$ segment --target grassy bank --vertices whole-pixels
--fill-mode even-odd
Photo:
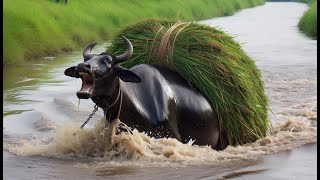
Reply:
[[[313,0],[266,0],[269,2],[296,2],[309,3],[315,1]]]
[[[62,3],[58,3],[48,0],[32,0],[28,1],[22,0],[3,0],[3,39],[3,52],[4,50],[3,64],[18,64],[26,60],[43,56],[53,56],[59,53],[82,47],[91,41],[104,41],[111,37],[118,29],[128,24],[147,18],[171,18],[180,19],[186,21],[192,21],[219,16],[231,15],[239,9],[256,6],[264,3],[264,0],[196,0],[198,1],[190,0],[126,0],[97,0],[93,1],[81,0],[70,0],[67,5]]]
[[[300,30],[310,37],[317,39],[317,0],[316,0],[312,2],[311,1],[309,9],[307,10],[299,21],[298,26]]]
[[[312,38],[317,39],[317,0],[266,0],[269,2],[298,2],[305,3],[309,4],[310,7],[309,8],[300,19],[298,25],[299,29],[308,36]]]

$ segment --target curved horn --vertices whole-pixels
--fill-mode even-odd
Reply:
[[[132,56],[133,52],[133,47],[131,43],[126,37],[122,35],[123,36],[121,36],[125,43],[127,48],[126,49],[125,53],[121,54],[123,55],[116,56],[117,63],[123,62],[124,61],[128,59]]]
[[[91,54],[91,49],[98,43],[95,42],[93,42],[89,44],[84,48],[83,53],[84,61],[86,61],[92,58],[93,56],[93,54]]]

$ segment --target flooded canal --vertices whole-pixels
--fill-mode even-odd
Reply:
[[[75,51],[71,54],[57,57],[48,57],[24,64],[18,67],[4,69],[4,96],[3,133],[4,179],[161,179],[291,179],[316,179],[317,153],[317,41],[309,39],[298,30],[297,25],[299,19],[307,8],[304,3],[266,3],[265,5],[240,11],[233,16],[217,18],[201,21],[199,23],[219,27],[234,37],[237,41],[241,42],[245,51],[254,59],[261,70],[266,91],[270,101],[271,109],[269,115],[273,125],[273,133],[264,138],[253,143],[235,147],[228,146],[224,151],[216,151],[208,147],[193,146],[189,144],[182,144],[174,139],[154,139],[138,131],[133,131],[133,134],[121,134],[114,138],[121,150],[106,149],[101,153],[94,153],[107,147],[107,141],[101,134],[103,113],[100,109],[84,130],[80,130],[80,126],[87,118],[93,109],[94,104],[89,100],[77,101],[76,92],[81,88],[81,80],[68,77],[64,75],[64,69],[82,61],[82,50]],[[93,52],[99,53],[103,51],[106,44],[101,45],[94,48]]]

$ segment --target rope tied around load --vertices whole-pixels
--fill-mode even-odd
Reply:
[[[177,37],[182,30],[190,24],[191,23],[187,23],[180,21],[174,24],[166,31],[161,39],[159,47],[157,47],[157,56],[158,64],[164,64],[165,56],[166,52],[168,52],[170,59],[170,65],[173,65],[174,60],[173,57],[174,51],[174,47]],[[164,26],[161,26],[155,35],[153,39],[151,47],[148,58],[148,62],[150,62],[150,60],[155,49],[155,43],[159,34],[163,30]],[[176,32],[172,43],[170,43],[170,38],[173,33],[176,29]]]

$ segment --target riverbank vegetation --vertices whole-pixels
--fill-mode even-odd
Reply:
[[[160,1],[152,0],[129,0],[125,1],[121,0],[98,0],[94,1],[80,0],[69,0],[67,4],[63,3],[57,3],[51,0],[32,0],[28,1],[22,0],[4,0],[3,3],[3,49],[4,53],[3,60],[3,64],[18,64],[24,61],[39,57],[48,56],[54,56],[62,52],[69,51],[85,46],[88,42],[95,41],[106,41],[120,28],[130,23],[133,23],[148,18],[164,18],[177,19],[185,21],[195,21],[220,16],[231,15],[238,10],[263,4],[265,0],[214,0],[199,0],[195,1],[191,0],[164,0]]]
[[[268,0],[266,1],[273,2],[296,2],[307,3],[309,6],[309,8],[300,19],[298,25],[299,29],[308,36],[312,38],[317,39],[317,0]]]
[[[310,37],[317,39],[317,0],[313,0],[313,2],[310,2],[309,6],[310,6],[308,10],[307,10],[299,21],[298,26],[300,30]]]
[[[296,2],[309,3],[315,1],[313,0],[266,0],[269,2]]]

